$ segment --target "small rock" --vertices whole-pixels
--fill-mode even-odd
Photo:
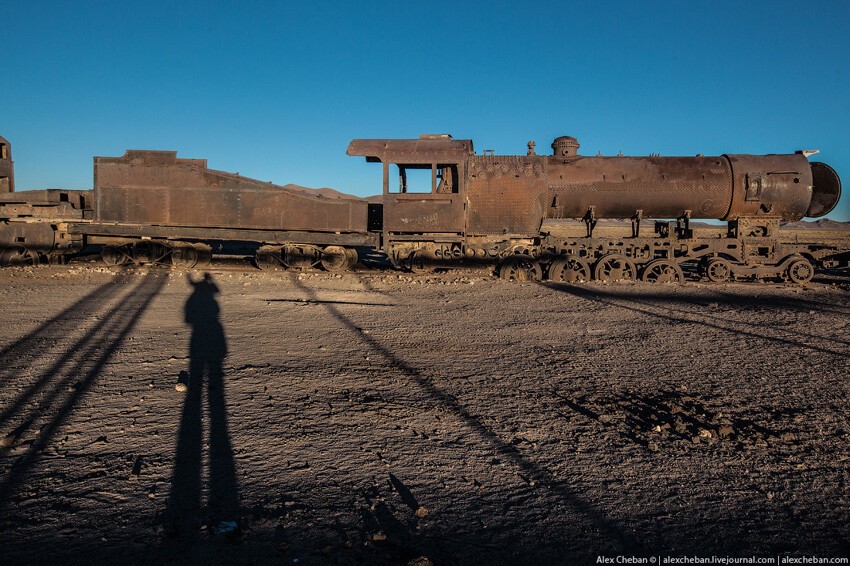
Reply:
[[[186,384],[184,383],[177,383],[175,387],[175,390],[179,392],[186,392],[188,388]]]
[[[371,535],[371,540],[375,542],[381,541],[385,541],[387,538],[386,534],[380,531]]]
[[[421,518],[428,516],[429,512],[427,508],[423,506],[421,506],[416,509],[415,514],[416,517]]]
[[[712,438],[713,434],[711,430],[705,429],[700,429],[698,433],[701,438],[705,438],[709,439]]]
[[[733,427],[729,425],[723,425],[718,428],[718,435],[722,438],[728,438],[734,436],[735,432]]]

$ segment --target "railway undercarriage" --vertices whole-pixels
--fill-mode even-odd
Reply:
[[[696,237],[686,218],[672,222],[655,222],[654,236],[643,236],[636,226],[628,237],[602,237],[593,235],[593,228],[588,226],[588,236],[567,238],[544,233],[537,239],[520,238],[489,242],[484,240],[404,241],[391,244],[391,256],[395,265],[419,272],[455,266],[498,262],[495,273],[504,280],[547,280],[564,283],[631,281],[654,283],[685,283],[686,272],[716,283],[736,280],[780,279],[800,284],[810,282],[817,268],[850,268],[850,250],[832,245],[782,242],[779,237],[780,218],[736,219],[727,223],[726,234],[715,237]]]
[[[682,222],[656,222],[654,235],[560,237],[545,233],[536,238],[451,238],[444,235],[425,240],[423,235],[399,237],[386,244],[390,261],[395,267],[417,273],[460,267],[495,266],[495,274],[504,280],[534,281],[547,280],[563,283],[638,281],[650,283],[684,283],[687,274],[715,282],[752,279],[781,279],[800,284],[810,282],[817,268],[850,268],[850,250],[824,244],[783,242],[778,238],[779,220],[750,222],[740,219],[728,223],[727,234],[716,237],[695,237],[692,229]],[[48,225],[53,239],[66,242],[65,246],[44,253],[39,242],[26,242],[0,249],[0,266],[61,264],[85,250],[99,250],[103,264],[113,267],[150,264],[169,265],[185,269],[207,266],[222,247],[214,241],[106,234],[112,227],[89,223]],[[321,269],[331,272],[351,270],[358,262],[357,246],[378,249],[377,239],[364,238],[360,235],[330,235],[326,238],[312,234],[304,234],[301,240],[314,241],[282,244],[254,242],[253,263],[258,269]],[[29,222],[27,234],[35,233],[33,223]]]

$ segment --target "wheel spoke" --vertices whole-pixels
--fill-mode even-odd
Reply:
[[[594,269],[594,275],[595,279],[606,282],[617,281],[634,281],[636,272],[635,267],[631,260],[620,254],[614,253],[602,256],[597,262]]]

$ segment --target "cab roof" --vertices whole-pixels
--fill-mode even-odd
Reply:
[[[453,140],[450,136],[444,135],[437,136],[422,136],[418,139],[355,139],[350,142],[346,153],[350,156],[365,156],[367,162],[412,163],[457,162],[474,153],[472,140]]]

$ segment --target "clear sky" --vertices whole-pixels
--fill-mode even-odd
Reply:
[[[92,187],[92,156],[119,156],[127,149],[176,149],[182,157],[207,158],[211,167],[277,183],[332,188],[362,196],[380,192],[380,167],[344,154],[350,138],[411,138],[423,133],[449,133],[501,154],[524,154],[528,140],[535,140],[541,154],[558,134],[578,137],[584,154],[679,155],[734,153],[789,153],[799,149],[821,149],[817,158],[834,166],[850,194],[850,1],[777,1],[477,2],[298,2],[242,1],[53,2],[0,0],[0,133],[13,143],[17,189]],[[849,194],[830,217],[850,220]]]

